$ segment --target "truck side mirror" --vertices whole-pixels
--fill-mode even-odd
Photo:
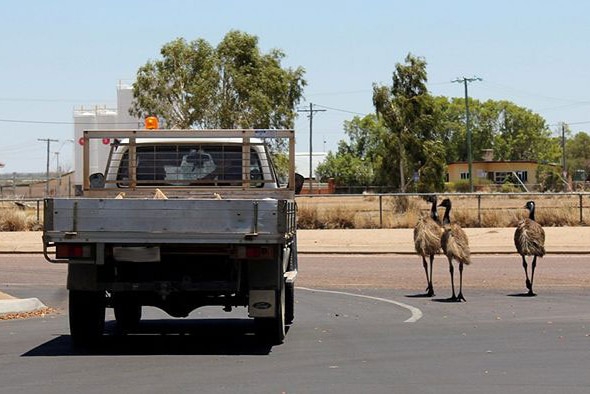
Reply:
[[[105,184],[105,178],[104,174],[100,173],[94,173],[89,176],[90,188],[93,189],[97,189],[104,188]]]

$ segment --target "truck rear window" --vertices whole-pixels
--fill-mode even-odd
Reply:
[[[242,182],[242,147],[238,145],[213,145],[209,144],[195,145],[161,145],[137,146],[137,156],[136,176],[138,185],[210,185],[215,184],[240,186]],[[246,171],[246,178],[250,180],[263,180],[263,167],[256,151],[251,150],[249,167]],[[129,179],[129,152],[125,151],[121,157],[117,176],[120,186],[124,186]],[[256,182],[250,186],[263,187],[263,182]]]

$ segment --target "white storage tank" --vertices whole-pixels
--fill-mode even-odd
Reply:
[[[74,155],[75,177],[74,176],[75,185],[82,185],[83,167],[83,134],[84,130],[100,129],[114,129],[117,125],[117,110],[109,109],[105,107],[95,107],[94,109],[82,108],[74,110],[74,132],[75,150]],[[102,140],[90,140],[90,174],[99,172],[104,174],[110,148],[110,141],[106,139]]]
[[[74,178],[74,182],[76,189],[76,193],[80,193],[82,189],[83,179],[83,131],[95,129],[137,129],[141,123],[138,119],[130,115],[129,112],[133,98],[133,91],[131,86],[127,86],[120,83],[117,89],[117,108],[108,108],[105,106],[96,106],[92,108],[86,108],[82,107],[74,110],[74,165],[75,171]],[[92,140],[90,147],[90,174],[99,172],[104,174],[107,162],[110,150],[110,145],[112,141],[105,139],[103,140]]]
[[[124,84],[120,83],[117,90],[117,109],[118,129],[137,129],[143,127],[143,123],[137,118],[130,115],[129,112],[133,99],[133,91],[132,87]]]

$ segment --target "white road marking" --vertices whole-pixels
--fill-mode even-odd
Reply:
[[[350,296],[369,299],[383,302],[393,304],[400,307],[404,308],[410,311],[411,317],[403,322],[409,323],[413,323],[418,321],[423,315],[421,310],[413,306],[396,301],[388,299],[359,294],[338,291],[314,289],[302,287],[295,287],[298,289],[315,292],[335,294]]]

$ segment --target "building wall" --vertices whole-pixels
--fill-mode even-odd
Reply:
[[[505,173],[526,171],[527,178],[525,182],[524,182],[527,186],[537,184],[536,174],[538,165],[535,161],[486,161],[484,162],[478,161],[472,163],[472,171],[474,182],[479,178],[488,179],[495,183],[500,183],[496,177],[492,178],[492,173]],[[461,162],[459,163],[452,163],[448,164],[448,182],[456,182],[466,178],[461,176],[462,173],[467,175],[468,171],[468,163]]]

